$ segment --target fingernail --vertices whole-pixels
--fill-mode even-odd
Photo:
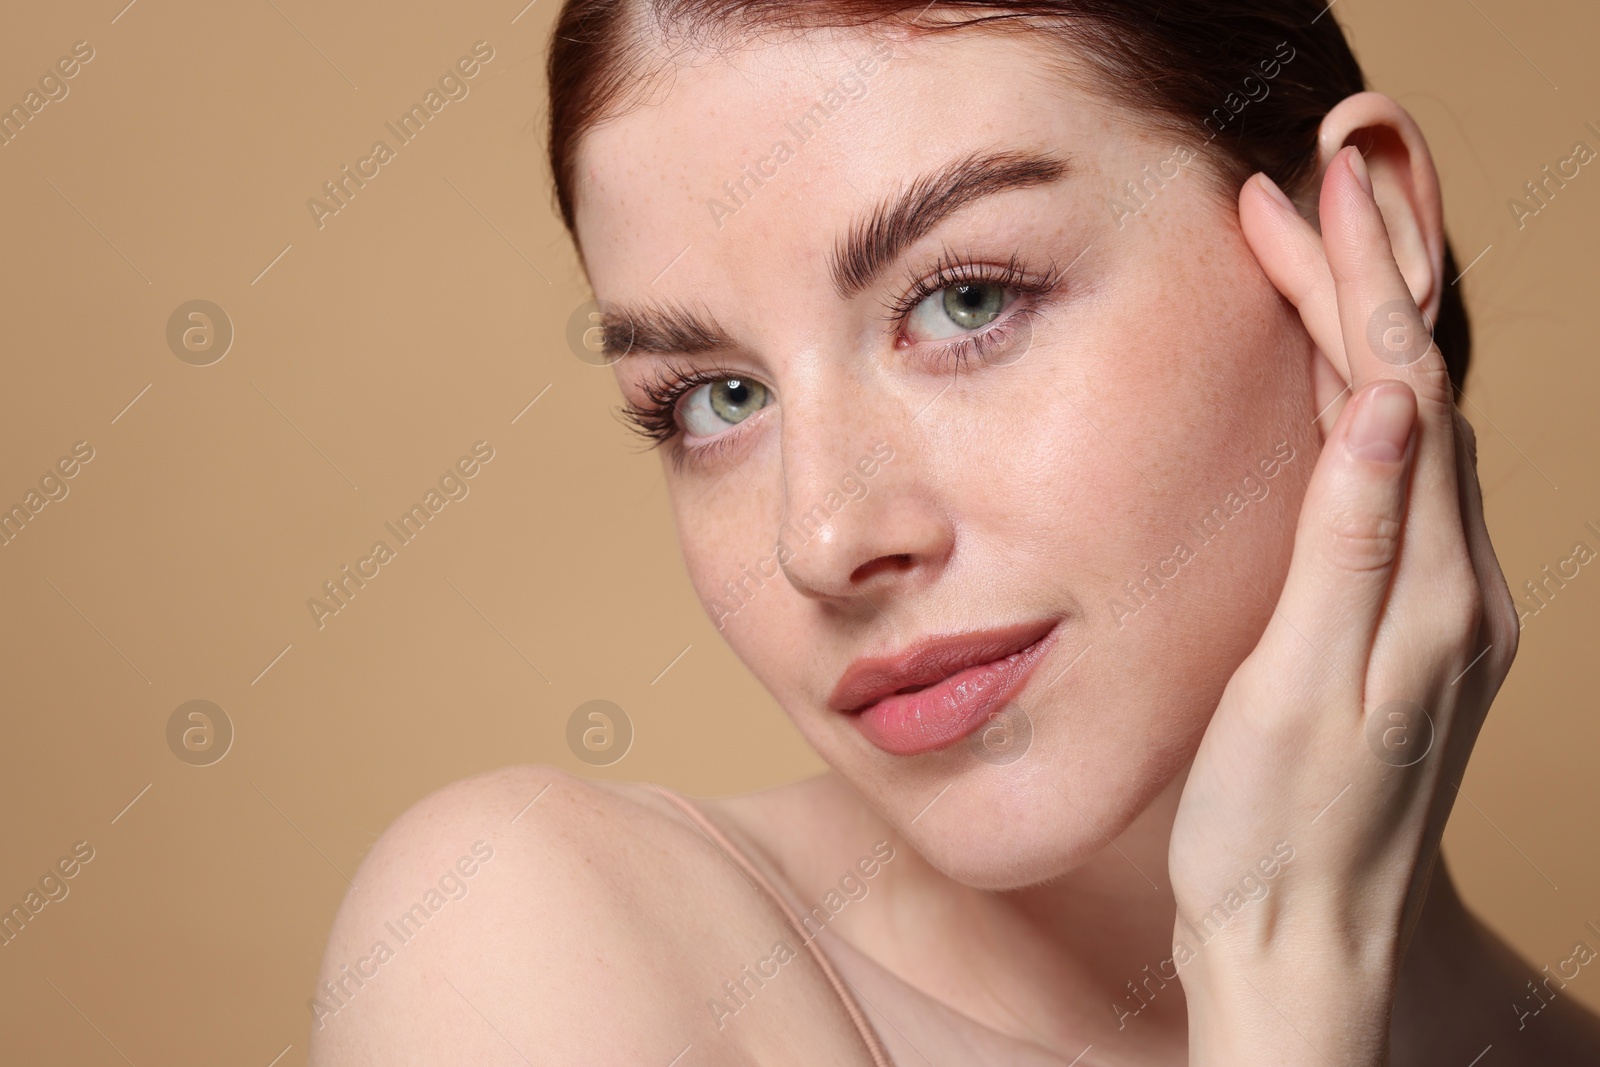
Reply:
[[[1348,155],[1348,165],[1369,197],[1373,195],[1373,188],[1368,168],[1365,162],[1364,157],[1359,148],[1351,146]]]
[[[1414,397],[1408,386],[1401,382],[1388,381],[1374,385],[1360,398],[1347,439],[1347,448],[1353,456],[1372,461],[1394,463],[1402,457],[1410,436],[1416,410]]]
[[[1292,214],[1298,215],[1298,209],[1277,184],[1264,172],[1259,172],[1256,176],[1259,186],[1275,200],[1279,205]]]

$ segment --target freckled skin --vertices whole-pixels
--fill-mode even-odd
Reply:
[[[838,115],[718,228],[705,204],[750,161],[767,157],[786,117],[802,114],[872,43],[863,37],[821,35],[681,71],[666,98],[591,132],[580,147],[584,170],[596,179],[578,192],[578,231],[601,302],[676,298],[708,312],[738,343],[720,362],[769,386],[776,403],[726,431],[734,444],[710,465],[664,466],[689,574],[704,603],[713,603],[748,562],[770,556],[783,524],[816,505],[878,440],[891,443],[895,457],[726,624],[723,634],[826,761],[942,871],[970,885],[1004,889],[1057,875],[1097,853],[1180,775],[1230,674],[1259,636],[1288,565],[1297,506],[1317,453],[1309,342],[1298,318],[1261,271],[1240,233],[1236,207],[1201,178],[1203,135],[1186,142],[1199,156],[1120,229],[1109,203],[1121,185],[1170,155],[1180,138],[1139,128],[1122,111],[1068,87],[1039,62],[1038,43],[974,35],[903,43]],[[824,701],[851,660],[933,633],[1066,615],[1061,641],[1023,698],[1035,731],[1027,759],[1000,772],[955,748],[908,759],[879,752]],[[943,246],[999,267],[1017,253],[1033,271],[1077,262],[1033,325],[1032,347],[1016,362],[955,372],[932,361],[933,342],[897,349],[884,308],[930,269]],[[842,301],[831,287],[826,254],[849,220],[926,169],[966,151],[1051,148],[1074,157],[1069,178],[976,202],[938,227],[860,297]],[[1188,526],[1221,505],[1283,441],[1296,455],[1216,540],[1200,548]],[[1108,604],[1185,541],[1197,557],[1138,614],[1120,620]],[[655,356],[616,364],[624,396],[637,401]],[[873,559],[901,555],[910,562],[851,577]],[[948,784],[954,784],[928,817],[910,821]],[[1084,653],[1046,694],[1043,686]]]
[[[1225,686],[1265,628],[1287,572],[1300,505],[1321,446],[1313,397],[1337,378],[1242,237],[1235,191],[1207,178],[1203,132],[1187,142],[1197,156],[1120,224],[1111,199],[1173,154],[1180,139],[1093,95],[1095,77],[1061,80],[1062,54],[1034,38],[963,33],[914,41],[890,35],[894,55],[732,210],[707,207],[752,166],[881,39],[859,32],[819,33],[701,56],[679,51],[644,107],[587,131],[577,157],[577,235],[599,304],[680,303],[718,324],[733,350],[672,361],[762,384],[775,400],[710,441],[688,440],[690,460],[663,463],[689,578],[733,649],[779,701],[831,769],[803,781],[697,805],[801,911],[839,901],[842,871],[871,879],[870,894],[831,916],[817,939],[898,1063],[1063,1067],[1177,1067],[1215,1030],[1215,1003],[1174,976],[1176,903],[1167,859],[1180,795],[1192,817],[1215,759],[1190,768]],[[466,900],[310,1037],[312,1065],[503,1062],[511,1053],[558,1063],[867,1064],[866,1045],[818,961],[799,953],[767,984],[746,976],[795,932],[769,897],[657,788],[524,766],[487,772],[437,790],[395,821],[365,859],[334,923],[319,982],[335,984],[471,840],[488,833],[497,859]],[[1526,1003],[1531,965],[1468,912],[1437,863],[1392,1004],[1394,1067],[1470,1063],[1490,1041],[1498,1067],[1590,1062],[1600,1023],[1563,995],[1522,1029],[1503,1008]],[[826,703],[845,666],[929,635],[1059,619],[1054,643],[1005,715],[1026,711],[1032,739],[1017,759],[979,759],[965,741],[917,756],[888,756]],[[828,254],[854,217],[950,159],[996,150],[1070,155],[1068,178],[971,203],[927,234],[855,298],[834,292]],[[955,369],[938,358],[946,342],[886,315],[946,252],[985,267],[1071,268],[998,360]],[[1378,191],[1415,236],[1439,187],[1430,165],[1409,203],[1380,169]],[[1357,94],[1324,121],[1342,143],[1358,119],[1408,125],[1374,94]],[[642,352],[614,365],[625,399],[638,406],[667,363]],[[1255,880],[1228,880],[1242,908],[1278,907],[1282,855]],[[1243,786],[1302,770],[1227,744]],[[1351,989],[1316,986],[1310,997],[1351,1023]],[[746,586],[737,612],[718,606],[731,582]],[[1311,841],[1294,869],[1316,871]],[[1250,1062],[1287,1062],[1270,1046]]]
[[[1164,881],[1168,835],[1187,768],[1228,678],[1260,636],[1287,570],[1300,501],[1320,447],[1312,398],[1314,346],[1243,240],[1234,196],[1204,178],[1204,134],[1186,139],[1196,158],[1119,228],[1111,200],[1182,141],[1063,81],[1037,41],[972,34],[893,43],[894,56],[719,227],[707,204],[754,162],[874,43],[869,37],[825,32],[677,70],[669,92],[586,135],[579,147],[578,234],[599,302],[679,301],[710,316],[735,340],[735,351],[675,360],[679,365],[720,365],[768,386],[775,401],[727,431],[727,450],[707,463],[663,464],[688,573],[707,610],[757,561],[770,559],[786,525],[815,509],[880,441],[894,454],[724,625],[723,636],[832,769],[817,780],[719,804],[791,870],[834,868],[869,831],[911,844],[892,893],[838,926],[843,938],[908,983],[997,1031],[1076,1050],[1088,1039],[1145,1063],[1183,1055],[1184,1000],[1176,982],[1126,1030],[1106,1008],[1128,978],[1171,954],[1172,900]],[[974,759],[965,743],[909,758],[876,749],[825,701],[848,664],[928,635],[1063,616],[1058,643],[1018,698],[1033,724],[1027,754],[1004,765]],[[1032,276],[1071,264],[1059,293],[1040,306],[1022,359],[955,371],[935,358],[941,341],[899,347],[887,311],[947,250],[996,268],[1018,255]],[[1048,150],[1072,157],[1066,179],[973,202],[921,239],[861,295],[843,301],[832,288],[827,255],[851,221],[925,171],[975,150]],[[1111,606],[1183,544],[1193,557],[1135,614]],[[1228,502],[1248,474],[1269,487],[1204,544],[1189,527]],[[615,364],[624,399],[637,404],[662,362],[649,354]],[[1294,456],[1267,480],[1258,465],[1276,455]]]

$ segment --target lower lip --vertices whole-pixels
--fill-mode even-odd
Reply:
[[[1024,650],[1006,657],[962,670],[941,682],[915,692],[888,696],[850,716],[856,726],[871,743],[894,755],[915,755],[948,747],[973,733],[1021,689],[1054,642],[1056,631],[1053,627],[1045,636]]]

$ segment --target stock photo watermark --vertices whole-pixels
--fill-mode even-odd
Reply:
[[[436,488],[430,487],[421,500],[393,521],[385,521],[384,528],[397,542],[392,548],[386,539],[375,540],[367,554],[357,559],[354,565],[345,563],[336,577],[323,582],[324,598],[311,597],[305,602],[317,630],[324,629],[326,620],[347,608],[358,592],[382,573],[382,568],[398,557],[399,548],[411,544],[451,501],[463,501],[470,493],[470,481],[480,473],[481,466],[494,460],[496,450],[485,439],[473,444],[470,455],[464,455],[438,479]]]
[[[990,713],[984,725],[968,737],[966,744],[969,753],[982,762],[997,766],[1009,765],[1022,758],[1029,750],[1033,737],[1033,722],[1021,704],[1009,703],[997,711]]]
[[[1209,134],[1206,143],[1210,144],[1252,104],[1264,101],[1270,94],[1272,81],[1280,75],[1284,66],[1296,59],[1297,51],[1284,40],[1276,48],[1273,56],[1258,61],[1254,68],[1257,73],[1244,77],[1239,91],[1230,91],[1219,106],[1202,122]]]
[[[1543,980],[1536,985],[1532,979],[1527,982],[1528,992],[1524,997],[1525,1002],[1534,1005],[1530,1010],[1515,1002],[1511,1005],[1519,1020],[1518,1031],[1525,1029],[1529,1018],[1537,1017],[1556,997],[1559,990],[1564,989],[1567,983],[1579,977],[1583,967],[1594,961],[1597,955],[1594,949],[1585,941],[1580,940],[1574,944],[1571,954],[1556,964],[1557,974],[1551,974],[1550,964],[1542,968]],[[1600,927],[1592,921],[1586,921],[1585,928],[1600,938]],[[1551,981],[1559,983],[1555,989],[1550,988]]]
[[[221,360],[230,351],[234,336],[233,323],[227,313],[217,304],[209,300],[197,299],[182,304],[171,313],[168,320],[166,334],[169,350],[183,362],[199,367],[209,366]]]
[[[850,905],[864,900],[870,890],[870,883],[896,855],[895,849],[886,840],[875,843],[870,854],[859,858],[854,867],[837,880],[837,887],[829,890],[818,904],[803,915],[799,921],[804,938],[799,944],[804,947],[819,936],[829,923]],[[728,1020],[748,1008],[767,983],[777,978],[783,965],[800,955],[784,938],[775,941],[768,953],[742,968],[737,976],[723,982],[721,994],[707,998],[707,1005],[718,1030],[722,1030]]]
[[[28,489],[19,502],[0,512],[0,547],[9,546],[44,510],[50,503],[64,501],[70,493],[70,483],[95,456],[95,451],[87,440],[80,440],[72,446],[70,454],[61,456],[38,480],[37,487]]]
[[[836,486],[825,494],[823,500],[785,523],[772,554],[744,566],[737,581],[730,579],[724,582],[724,595],[713,599],[705,605],[720,632],[728,620],[750,604],[767,582],[776,579],[785,565],[792,561],[829,521],[849,504],[864,499],[870,492],[869,480],[894,458],[894,449],[886,440],[874,444],[870,452],[862,456]]]
[[[1520,597],[1516,602],[1519,630],[1549,606],[1565,587],[1580,576],[1583,567],[1596,558],[1596,553],[1585,540],[1579,539],[1574,542],[1568,555],[1553,564],[1544,564],[1538,579],[1525,579]],[[1593,522],[1584,522],[1585,529],[1600,539],[1600,531]]]
[[[1369,318],[1367,330],[1369,349],[1382,361],[1394,366],[1408,366],[1426,355],[1434,346],[1433,325],[1424,312],[1410,298],[1401,298],[1383,303],[1375,309]]]
[[[6,147],[26,129],[30,123],[35,122],[48,105],[64,101],[70,94],[69,82],[81,72],[81,67],[94,59],[96,52],[86,39],[74,43],[70,54],[62,56],[36,80],[37,88],[29,88],[21,100],[0,115],[0,148]]]
[[[350,1005],[362,989],[381,973],[380,969],[396,957],[400,949],[411,943],[428,923],[438,916],[448,903],[465,899],[470,889],[468,882],[495,856],[493,847],[481,839],[472,844],[470,853],[462,855],[429,886],[421,898],[393,920],[385,922],[384,929],[393,939],[393,945],[388,937],[378,937],[368,952],[349,963],[342,964],[336,977],[324,980],[318,987],[318,993],[306,1001],[315,1023],[315,1029],[321,1030],[329,1019]]]
[[[580,705],[569,716],[566,727],[568,749],[581,761],[593,767],[603,767],[615,764],[627,755],[633,742],[634,730],[631,719],[623,709],[614,703],[603,699],[594,699]]]
[[[1152,966],[1147,964],[1142,971],[1143,978],[1126,982],[1128,993],[1121,1002],[1114,1002],[1109,1006],[1119,1022],[1119,1030],[1126,1028],[1127,1020],[1140,1014],[1169,983],[1178,979],[1180,969],[1198,957],[1200,948],[1213,939],[1247,907],[1265,898],[1270,891],[1270,883],[1295,856],[1294,848],[1286,841],[1280,841],[1238,880],[1240,881],[1198,918],[1199,926],[1180,916],[1183,923],[1193,934],[1196,944],[1192,946],[1183,938],[1175,939],[1173,955]]]
[[[383,124],[396,142],[393,147],[384,139],[375,140],[368,154],[357,160],[353,169],[348,163],[341,166],[338,176],[323,183],[324,198],[310,197],[305,203],[317,230],[324,229],[327,218],[339,214],[370,181],[382,173],[382,168],[397,157],[399,149],[410,143],[451,103],[465,100],[470,92],[470,81],[481,72],[481,67],[494,59],[495,51],[488,42],[480,40],[472,45],[470,53],[461,57],[437,79],[436,87],[430,86],[419,103],[414,103],[398,119]]]
[[[1296,451],[1285,439],[1276,446],[1273,454],[1258,461],[1259,479],[1254,471],[1243,476],[1235,489],[1230,490],[1222,502],[1200,517],[1185,524],[1185,529],[1195,543],[1191,546],[1188,539],[1178,541],[1172,553],[1153,564],[1144,563],[1139,579],[1124,582],[1124,596],[1108,598],[1108,608],[1119,629],[1157,598],[1161,591],[1180,577],[1182,570],[1196,559],[1199,551],[1224,532],[1249,504],[1264,501],[1271,492],[1270,482],[1296,459]]]
[[[609,325],[603,310],[595,301],[591,300],[579,305],[569,317],[566,334],[569,348],[580,360],[592,366],[601,367],[609,366],[622,358],[632,348],[633,332],[631,319],[620,317],[613,325]],[[608,338],[608,327],[612,334]]]
[[[0,947],[9,947],[30,923],[34,923],[49,904],[64,901],[70,893],[69,882],[81,872],[82,867],[95,859],[95,850],[87,840],[80,840],[73,845],[71,851],[61,857],[38,879],[37,888],[30,888],[19,903],[13,904],[9,910],[0,914]]]
[[[1166,188],[1167,184],[1180,176],[1182,169],[1194,161],[1197,155],[1192,149],[1180,144],[1172,149],[1169,155],[1154,165],[1146,164],[1138,181],[1126,180],[1119,195],[1112,197],[1110,203],[1111,214],[1119,230],[1124,228],[1128,220],[1141,214]]]
[[[851,104],[865,97],[868,91],[868,80],[893,58],[893,48],[887,41],[880,41],[804,112],[784,122],[783,129],[795,139],[780,137],[765,156],[753,164],[745,164],[736,180],[723,181],[719,195],[706,199],[706,206],[712,221],[717,229],[722,229],[727,219],[749,204],[763,186],[778,175],[781,167],[796,157],[805,144],[821,134],[829,121]]]
[[[1596,158],[1597,154],[1586,141],[1577,141],[1568,155],[1555,164],[1554,169],[1548,163],[1543,167],[1540,176],[1526,182],[1523,187],[1524,196],[1508,198],[1507,206],[1519,231],[1526,229],[1529,219],[1537,216],[1553,204],[1559,192],[1565,189],[1568,183],[1580,177],[1585,167]],[[1584,127],[1599,140],[1600,132],[1593,122],[1585,122]]]
[[[170,714],[166,727],[166,738],[169,749],[180,760],[192,766],[203,767],[217,763],[229,753],[234,737],[234,728],[230,717],[220,706],[208,700],[195,699],[183,703]]]
[[[1172,148],[1168,155],[1155,164],[1145,164],[1138,178],[1125,180],[1109,201],[1109,210],[1118,230],[1125,228],[1128,220],[1140,216],[1201,153],[1181,142]],[[1238,91],[1230,91],[1201,123],[1207,135],[1200,150],[1210,146],[1251,104],[1263,102],[1271,93],[1271,83],[1296,56],[1296,50],[1285,41],[1278,46],[1274,56],[1260,61],[1252,68],[1256,73],[1245,76]]]
[[[1408,700],[1393,700],[1383,704],[1366,718],[1365,736],[1370,749],[1379,760],[1394,767],[1409,767],[1423,759],[1431,749],[1435,733],[1431,717],[1421,705]]]

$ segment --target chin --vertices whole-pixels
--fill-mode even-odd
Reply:
[[[1008,782],[993,786],[968,786],[963,797],[952,797],[961,786],[954,787],[939,803],[951,802],[936,822],[932,811],[904,831],[909,842],[930,865],[958,883],[986,891],[1005,891],[1026,888],[1057,879],[1083,866],[1108,847],[1106,839],[1092,827],[1045,781],[1021,786]],[[1113,809],[1128,809],[1107,826],[1093,815],[1089,816],[1114,839],[1117,829],[1136,818],[1140,805],[1134,795],[1114,797]],[[1110,815],[1111,811],[1098,810],[1099,817]]]
[[[1048,708],[1040,718],[1041,729],[1027,754],[1011,763],[992,765],[971,758],[960,744],[949,747],[945,772],[899,779],[859,767],[846,776],[931,866],[958,883],[988,892],[1024,889],[1063,877],[1102,856],[1116,866],[1110,877],[1138,876],[1108,844],[1145,819],[1152,835],[1164,835],[1166,828],[1155,824],[1171,818],[1171,801],[1197,749],[1215,701],[1207,691],[1151,716],[1152,703],[1140,692],[1080,717],[1078,723],[1120,723],[1120,727],[1077,736],[1070,726],[1053,732]],[[1139,867],[1158,882],[1164,880],[1164,851],[1156,870],[1143,861]],[[1057,703],[1058,715],[1070,704],[1065,695]]]

